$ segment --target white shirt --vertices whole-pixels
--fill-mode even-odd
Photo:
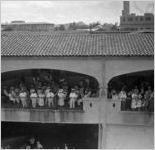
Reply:
[[[10,93],[8,94],[10,101],[15,101],[15,99],[12,93]]]
[[[64,93],[59,92],[58,95],[59,98],[58,103],[61,107],[62,106],[64,105],[64,101],[66,96]]]
[[[26,98],[27,94],[26,92],[21,92],[19,95],[20,98]]]
[[[112,96],[112,100],[115,101],[119,100],[118,99],[118,95],[117,94],[113,94]]]
[[[45,92],[46,98],[47,96],[47,95],[50,91],[50,89],[46,89]]]
[[[31,93],[30,97],[33,98],[37,98],[38,97],[37,93]]]
[[[39,100],[38,98],[39,101],[38,102],[39,106],[44,106],[44,99],[45,95],[40,93],[38,96],[39,96]]]
[[[48,92],[46,95],[47,98],[54,98],[54,93],[52,92]]]
[[[132,99],[137,99],[138,97],[138,95],[134,93],[132,95]]]
[[[60,99],[64,99],[66,96],[64,93],[60,92],[59,91],[58,96]]]
[[[71,99],[77,99],[78,95],[76,93],[72,92],[71,92],[69,96]]]
[[[125,92],[123,91],[121,91],[119,97],[120,95],[120,99],[126,99],[127,97]]]

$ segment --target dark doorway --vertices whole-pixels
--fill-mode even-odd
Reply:
[[[42,144],[45,149],[52,149],[59,148],[64,149],[64,146],[66,143],[68,148],[83,149],[97,149],[98,147],[98,125],[96,124],[90,124],[92,125],[86,124],[56,124],[32,123],[6,122],[2,122],[1,126],[2,140],[2,146],[5,140],[11,138],[24,136],[26,138],[25,139],[22,144],[18,145],[14,144],[12,148],[20,148],[26,144],[26,143],[31,136],[35,137]]]

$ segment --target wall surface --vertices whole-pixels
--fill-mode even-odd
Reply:
[[[106,65],[105,69],[106,75],[105,74],[106,78],[106,83],[108,83],[110,79],[114,78],[113,77],[129,73],[141,71],[150,70],[154,70],[154,61],[153,57],[126,57],[122,58],[116,57],[110,57],[106,59]]]
[[[106,129],[107,134],[106,143],[106,148],[109,149],[144,149],[153,149],[154,147],[154,127],[141,126],[137,126],[121,125],[108,125]]]
[[[4,109],[1,110],[1,117],[3,121],[36,121],[52,123],[98,123],[104,125],[99,130],[99,148],[152,148],[154,143],[153,142],[153,118],[153,114],[130,112],[120,112],[120,102],[118,102],[115,109],[112,106],[112,102],[106,100],[106,89],[104,95],[100,95],[101,101],[92,101],[94,102],[86,101],[84,104],[84,111],[76,112],[71,111],[67,112],[54,111],[48,112],[45,111],[41,112],[40,110],[35,112],[32,110],[26,110]],[[2,64],[1,71],[4,72],[22,69],[44,68],[49,69],[57,69],[76,72],[86,74],[95,77],[98,81],[101,87],[105,88],[110,80],[114,77],[123,74],[141,71],[154,69],[153,57],[106,57],[102,58],[86,57],[83,58],[79,57],[74,58],[60,57],[56,57],[52,58],[48,57],[37,58],[33,57],[13,58],[2,58]],[[91,102],[93,105],[93,107],[89,107]]]
[[[153,126],[154,124],[154,115],[153,113],[145,112],[129,111],[122,111],[120,110],[121,106],[121,102],[118,100],[119,101],[115,101],[115,107],[113,107],[113,103],[112,100],[108,99],[106,101],[107,112],[106,123],[109,124],[126,125],[133,125],[137,126],[138,125]]]
[[[2,121],[23,122],[33,122],[52,123],[64,123],[83,124],[98,124],[99,120],[99,111],[98,111],[100,103],[98,102],[101,100],[97,99],[92,99],[88,100],[85,100],[83,104],[83,110],[70,110],[69,108],[67,109],[54,110],[46,109],[32,109],[6,108],[2,108],[1,111],[1,119]],[[91,107],[90,105],[91,103]]]
[[[152,57],[21,57],[2,57],[1,66],[1,72],[5,72],[10,71],[24,69],[35,69],[40,68],[52,69],[56,69],[70,71],[81,73],[95,77],[98,81],[101,84],[105,82],[107,84],[111,78],[115,77],[116,76],[124,74],[129,73],[147,70],[153,70],[154,68],[154,58]]]
[[[2,58],[1,67],[1,72],[5,72],[10,71],[24,69],[55,69],[69,71],[80,73],[81,73],[95,77],[98,81],[100,84],[102,81],[102,74],[103,70],[102,69],[102,65],[101,61],[97,58],[94,59],[86,57],[84,58],[78,57],[80,58],[73,57],[75,58],[67,57],[51,57],[21,57],[23,58],[15,57],[8,58],[4,57],[6,58]]]

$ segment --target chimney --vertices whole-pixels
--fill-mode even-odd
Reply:
[[[123,1],[123,5],[122,16],[126,16],[130,14],[130,8],[129,1]]]

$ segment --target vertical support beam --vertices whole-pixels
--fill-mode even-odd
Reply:
[[[103,146],[102,142],[103,142],[102,138],[103,139],[102,135],[103,136],[102,132],[103,134],[103,129],[102,124],[98,124],[98,149],[103,149],[102,144]]]
[[[102,62],[102,82],[100,84],[100,98],[99,113],[99,128],[98,132],[99,130],[98,135],[98,148],[101,149],[105,149],[106,147],[106,111],[107,113],[106,108],[106,104],[107,92],[107,88],[105,74],[106,69],[105,64],[106,60],[105,62],[105,58],[101,60]]]

